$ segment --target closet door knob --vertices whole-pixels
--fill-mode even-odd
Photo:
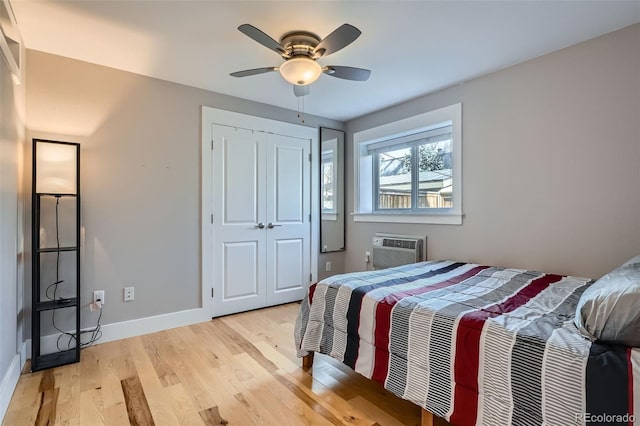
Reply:
[[[273,229],[274,227],[283,226],[281,225],[274,225],[274,224],[270,222],[267,226],[269,229]]]
[[[256,225],[255,224],[255,228],[264,229],[265,227],[264,223],[261,222]]]

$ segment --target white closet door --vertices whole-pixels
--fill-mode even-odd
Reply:
[[[213,124],[212,174],[213,184],[212,204],[213,208],[212,242],[213,290],[213,316],[219,316],[303,299],[310,281],[311,232],[310,215],[311,210],[310,140]]]
[[[221,125],[213,125],[213,177],[213,261],[214,317],[263,307],[267,304],[266,285],[266,241],[267,237],[266,228],[260,228],[260,223],[265,221],[266,189],[266,181],[261,175],[265,174],[263,154],[265,134]]]
[[[281,135],[268,134],[266,138],[266,172],[267,194],[266,200],[267,246],[266,255],[267,285],[267,305],[274,305],[303,299],[310,280],[310,163],[309,159],[310,141]]]

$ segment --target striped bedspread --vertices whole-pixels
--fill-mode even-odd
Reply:
[[[580,335],[573,323],[575,308],[581,294],[592,283],[589,279],[447,261],[432,261],[377,271],[352,273],[330,277],[311,287],[308,299],[303,300],[295,329],[295,337],[299,357],[312,351],[329,355],[345,363],[359,373],[382,384],[393,393],[418,405],[456,425],[576,425],[601,424],[640,425],[640,349],[592,343]]]

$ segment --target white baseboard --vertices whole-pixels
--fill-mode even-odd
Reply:
[[[103,325],[101,326],[102,336],[96,343],[98,344],[165,330],[207,321],[211,319],[211,313],[206,309],[202,308],[194,309],[147,317]],[[42,336],[41,345],[41,353],[44,354],[58,351],[57,342],[58,334]],[[30,357],[31,351],[31,339],[26,342],[28,356]]]
[[[22,361],[21,353],[17,353],[13,358],[8,370],[7,371],[0,384],[0,424],[4,418],[19,378],[22,367],[24,364]],[[26,344],[23,344],[21,349],[25,348]]]
[[[28,340],[23,342],[21,346],[19,356],[20,354],[20,365],[21,365],[20,369],[22,370],[26,362],[26,360],[30,358],[30,351],[31,345],[30,347],[31,342],[30,339]]]

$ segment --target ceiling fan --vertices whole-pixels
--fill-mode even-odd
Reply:
[[[349,24],[343,24],[322,40],[314,33],[303,31],[294,31],[284,34],[278,42],[262,31],[248,23],[238,26],[239,31],[266,47],[277,53],[286,61],[279,66],[265,67],[234,72],[229,75],[236,77],[245,77],[275,71],[279,71],[283,78],[293,85],[295,96],[303,96],[309,93],[309,85],[318,79],[322,73],[342,79],[357,81],[366,81],[372,72],[366,69],[343,66],[331,65],[323,66],[318,63],[317,59],[327,56],[340,50],[355,41],[361,34],[360,30]]]

